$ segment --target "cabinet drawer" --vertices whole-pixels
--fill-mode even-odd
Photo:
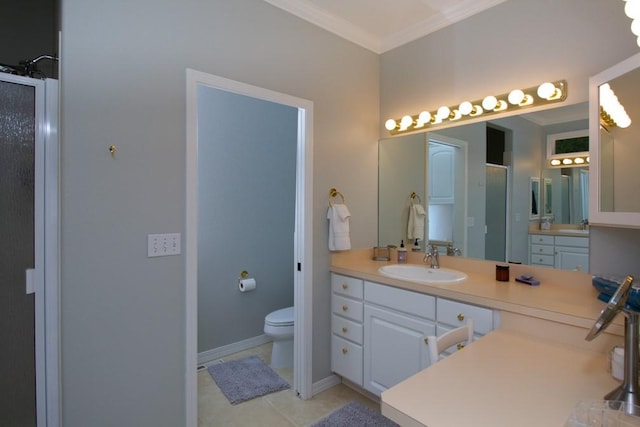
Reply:
[[[361,323],[363,320],[363,302],[351,299],[334,294],[332,297],[332,312],[356,321]]]
[[[552,255],[542,255],[532,254],[531,257],[531,264],[537,265],[554,266],[554,256]]]
[[[332,337],[332,371],[350,380],[360,386],[363,384],[363,351],[362,346],[354,344],[334,335]]]
[[[553,245],[554,243],[554,236],[548,235],[543,235],[534,234],[530,235],[530,242],[533,244],[538,244]]]
[[[359,299],[363,299],[363,280],[341,275],[337,274],[331,274],[331,280],[332,288],[333,292],[348,296]]]
[[[480,334],[485,334],[493,329],[493,311],[490,309],[439,298],[437,300],[437,319],[438,323],[444,323],[456,327],[465,324],[467,319],[472,319],[474,323],[474,332]]]
[[[365,301],[377,304],[420,317],[428,319],[435,319],[435,297],[415,292],[370,282],[365,282]]]
[[[579,247],[588,248],[589,244],[589,237],[580,237],[560,236],[556,236],[555,241],[555,246],[566,246]]]
[[[531,244],[531,251],[532,257],[538,255],[553,255],[554,253],[554,246],[548,245]]]
[[[332,332],[337,335],[341,337],[359,344],[363,344],[363,325],[359,323],[341,317],[334,314],[332,317]]]

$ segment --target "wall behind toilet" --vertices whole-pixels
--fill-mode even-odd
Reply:
[[[198,352],[210,350],[263,334],[264,316],[273,310],[293,305],[293,284],[296,158],[297,144],[297,109],[291,107],[207,87],[199,86],[198,92]],[[256,290],[244,293],[238,291],[237,280],[243,269],[257,280]]]

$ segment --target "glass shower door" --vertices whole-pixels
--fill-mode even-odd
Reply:
[[[2,80],[0,74],[0,235],[2,239],[0,246],[0,342],[2,346],[0,353],[0,426],[36,426],[35,335],[35,320],[34,293],[27,294],[25,290],[25,270],[35,268],[34,230],[35,144],[37,131],[36,108],[36,87]]]

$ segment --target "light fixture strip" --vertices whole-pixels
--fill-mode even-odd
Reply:
[[[563,156],[557,156],[553,158],[548,160],[548,167],[553,168],[560,168],[575,167],[588,166],[590,162],[590,158],[588,154],[584,155],[572,155],[568,154]]]
[[[518,110],[531,107],[550,104],[564,101],[567,96],[567,82],[563,80],[551,82],[546,82],[540,85],[522,89],[518,89],[495,96],[490,95],[482,99],[471,102],[466,101],[454,106],[442,106],[430,112],[424,111],[415,115],[406,115],[399,119],[390,119],[385,122],[386,129],[393,135],[425,129],[448,123],[462,121],[482,116]]]

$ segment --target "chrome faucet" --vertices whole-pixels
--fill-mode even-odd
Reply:
[[[430,260],[430,267],[434,269],[438,269],[439,268],[438,248],[434,245],[429,245],[430,251],[426,252],[422,262],[426,263]]]
[[[587,230],[589,225],[588,218],[587,220],[586,218],[581,221],[580,221],[579,225],[581,230]]]

